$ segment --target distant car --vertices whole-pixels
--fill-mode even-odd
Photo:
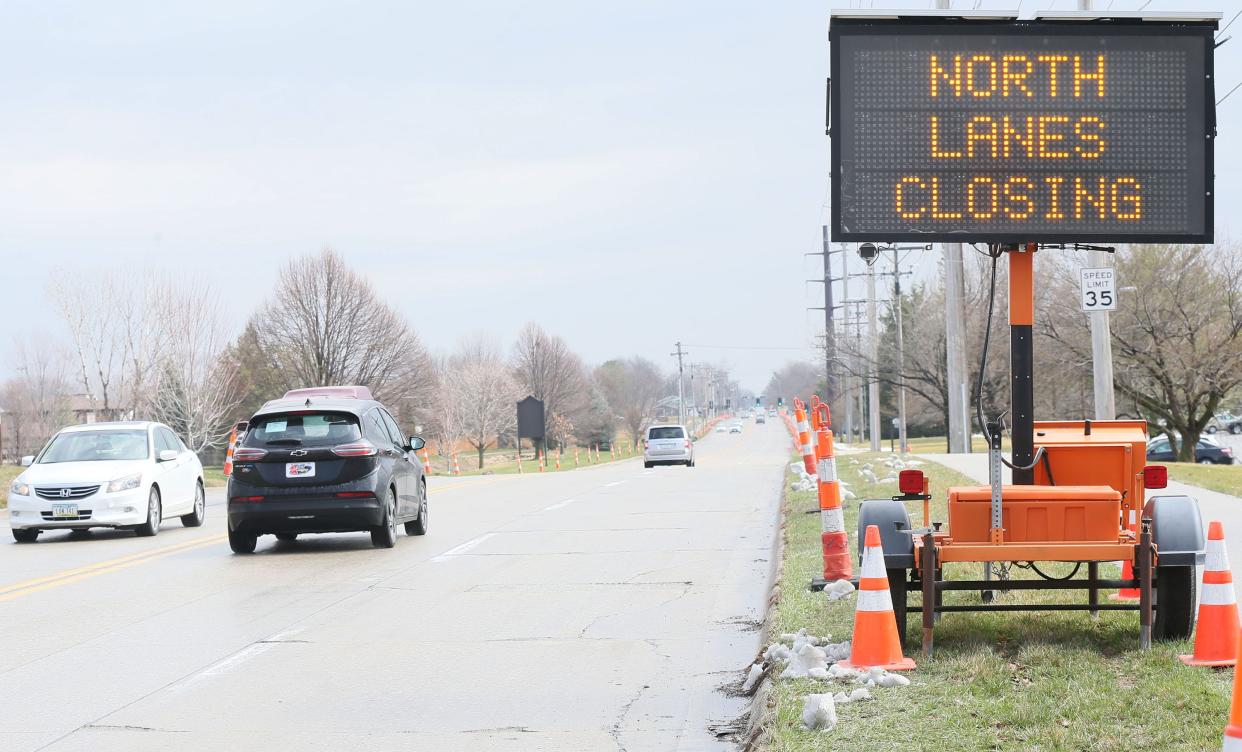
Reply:
[[[644,467],[650,468],[656,465],[681,464],[691,467],[695,466],[694,446],[684,425],[677,424],[649,426],[644,444]]]
[[[1232,448],[1223,446],[1213,439],[1201,437],[1195,449],[1195,462],[1202,464],[1234,464],[1234,459]],[[1147,445],[1146,456],[1148,461],[1167,462],[1177,461],[1168,437],[1160,436],[1150,440]]]
[[[1226,431],[1235,435],[1242,434],[1242,418],[1234,415],[1228,412],[1223,412],[1214,416],[1204,430],[1209,435],[1217,433],[1219,431]]]
[[[718,423],[713,431],[719,433],[728,431],[728,425],[723,423]]]
[[[765,415],[761,412],[755,414],[755,424],[765,424],[766,420]]]
[[[60,529],[83,530],[95,527],[132,529],[140,536],[156,536],[163,520],[177,515],[186,527],[198,527],[205,519],[205,499],[202,464],[168,426],[153,422],[129,421],[97,423],[66,428],[57,433],[36,456],[23,457],[22,464],[28,467],[12,483],[8,493],[9,522],[14,539],[20,543],[35,543],[42,531]]]
[[[735,433],[742,434],[742,425],[735,423],[729,426],[728,433],[732,434]]]
[[[233,454],[234,469],[227,488],[228,539],[234,553],[253,553],[259,535],[273,534],[280,541],[291,542],[304,533],[369,531],[374,547],[391,548],[397,543],[397,526],[403,524],[408,535],[424,535],[428,529],[428,500],[423,468],[415,453],[425,445],[421,437],[404,437],[390,412],[364,387],[324,387],[293,390],[261,407],[251,419],[246,434]]]

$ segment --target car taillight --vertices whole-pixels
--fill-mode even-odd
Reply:
[[[266,450],[257,448],[237,447],[233,453],[233,462],[255,461],[263,459],[268,454]]]
[[[373,492],[362,491],[358,492],[340,492],[336,493],[336,496],[342,498],[373,498],[374,496]]]
[[[690,448],[691,444],[690,440],[685,440],[684,443],[684,448]]]
[[[338,456],[345,457],[360,457],[373,456],[377,454],[378,450],[373,444],[368,441],[361,441],[347,444],[339,445],[332,448],[332,452]]]
[[[254,502],[261,501],[265,498],[262,496],[237,496],[230,499],[231,502]]]

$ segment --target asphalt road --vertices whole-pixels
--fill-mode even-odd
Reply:
[[[0,750],[369,750],[728,750],[713,731],[745,711],[742,701],[722,694],[718,687],[739,677],[760,647],[758,629],[770,579],[787,437],[781,425],[749,426],[743,435],[712,435],[698,445],[698,466],[644,469],[638,460],[558,474],[431,479],[431,532],[421,539],[402,535],[395,550],[372,549],[367,534],[308,536],[286,545],[264,537],[255,556],[232,556],[224,538],[222,491],[212,491],[206,526],[190,530],[171,520],[153,540],[126,533],[44,534],[36,545],[0,544]]]

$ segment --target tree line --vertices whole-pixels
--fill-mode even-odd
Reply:
[[[260,405],[292,388],[338,384],[362,384],[393,410],[406,432],[421,431],[443,455],[468,446],[483,468],[487,449],[514,438],[517,401],[529,394],[545,402],[549,445],[593,444],[612,440],[621,429],[635,441],[676,389],[676,382],[655,363],[639,356],[620,357],[589,367],[564,339],[528,322],[509,349],[485,332],[464,335],[450,354],[429,353],[411,324],[333,249],[325,250],[287,262],[271,291],[247,319],[240,333],[230,337],[223,295],[206,285],[156,273],[138,279],[122,274],[60,275],[47,286],[66,339],[42,331],[17,344],[13,371],[0,385],[0,463],[33,453],[62,426],[85,420],[149,419],[167,423],[199,454],[218,456],[234,422],[248,418]]]

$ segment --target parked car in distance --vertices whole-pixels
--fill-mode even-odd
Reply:
[[[1210,435],[1223,430],[1235,435],[1242,434],[1242,418],[1226,411],[1216,414],[1205,428],[1205,432]]]
[[[656,465],[682,464],[694,468],[695,462],[693,443],[685,426],[678,424],[665,424],[648,427],[644,444],[644,468],[650,468]]]
[[[96,527],[132,529],[140,536],[156,536],[163,519],[178,516],[186,527],[200,526],[206,517],[202,464],[168,426],[156,422],[129,421],[96,423],[63,428],[35,455],[21,459],[26,468],[11,484],[8,495],[9,523],[15,542],[34,543],[43,531],[59,529],[84,530]]]
[[[728,433],[732,434],[735,433],[742,434],[742,427],[740,423],[731,423],[728,429]]]
[[[1206,437],[1201,437],[1195,449],[1195,462],[1202,464],[1234,464],[1234,458],[1232,449],[1224,446],[1213,439]],[[1159,436],[1148,440],[1146,455],[1148,461],[1167,462],[1176,461],[1176,456],[1172,448],[1172,444],[1167,436]]]
[[[714,432],[719,433],[728,432],[728,425],[724,423],[719,423],[714,427]]]
[[[428,528],[428,500],[423,468],[415,453],[425,445],[421,437],[404,437],[389,411],[362,386],[297,389],[265,404],[249,421],[249,427],[234,453],[234,470],[227,487],[228,539],[234,553],[253,553],[259,536],[271,534],[281,541],[291,542],[303,533],[368,532],[375,547],[390,548],[396,544],[397,526],[403,524],[408,535],[424,535]]]

